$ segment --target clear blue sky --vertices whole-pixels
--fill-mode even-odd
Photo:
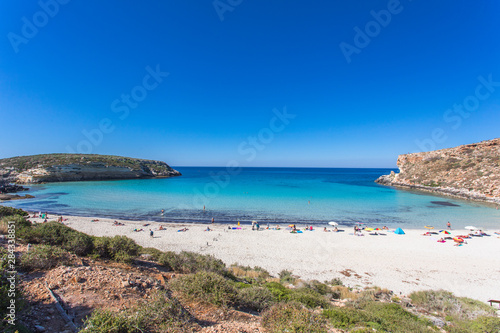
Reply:
[[[390,167],[394,167],[398,154],[434,148],[443,148],[498,137],[500,117],[500,2],[403,0],[398,1],[275,1],[253,0],[187,1],[127,1],[61,0],[26,1],[5,0],[0,3],[0,158],[31,154],[76,151],[164,160],[174,166],[201,165],[222,166],[232,159],[245,166]],[[284,111],[296,116],[285,124],[275,117],[274,109]],[[471,112],[460,112],[452,106],[465,104]],[[146,76],[158,67],[162,76]],[[92,133],[92,143],[84,134]]]

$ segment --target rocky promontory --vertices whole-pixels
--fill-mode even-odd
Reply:
[[[164,177],[180,176],[182,174],[175,170],[164,162],[109,155],[85,154],[45,154],[41,155],[23,156],[0,159],[0,183],[7,184],[9,183],[26,184],[49,182],[104,180],[129,179]]]
[[[407,154],[398,156],[397,165],[401,172],[380,176],[375,182],[384,185],[402,187],[420,190],[472,200],[490,202],[500,204],[500,138],[446,149],[427,152]]]

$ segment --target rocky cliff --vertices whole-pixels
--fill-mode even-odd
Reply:
[[[492,140],[429,152],[400,155],[396,163],[401,172],[382,176],[375,182],[385,185],[405,187],[474,200],[492,202],[500,204],[500,138]]]
[[[46,154],[42,155],[23,156],[4,159],[0,159],[0,182],[6,183],[11,182],[23,184],[46,182],[78,181],[97,180],[129,179],[180,176],[180,172],[176,171],[164,162],[106,155],[84,154]]]

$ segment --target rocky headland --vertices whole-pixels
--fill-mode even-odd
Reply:
[[[471,200],[488,202],[500,204],[500,138],[446,149],[427,152],[399,155],[397,163],[400,172],[381,176],[375,181],[379,184],[414,189]]]
[[[44,154],[42,155],[22,156],[3,159],[0,159],[0,185],[12,183],[19,184],[27,184],[51,182],[107,180],[148,178],[180,176],[181,173],[173,169],[165,162],[107,155],[85,154]]]

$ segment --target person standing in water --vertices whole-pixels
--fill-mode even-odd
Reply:
[[[211,223],[214,224],[214,217],[212,217]]]
[[[451,230],[451,224],[448,220],[447,225],[447,229],[450,230]]]
[[[161,209],[161,215],[164,215],[164,209]]]

